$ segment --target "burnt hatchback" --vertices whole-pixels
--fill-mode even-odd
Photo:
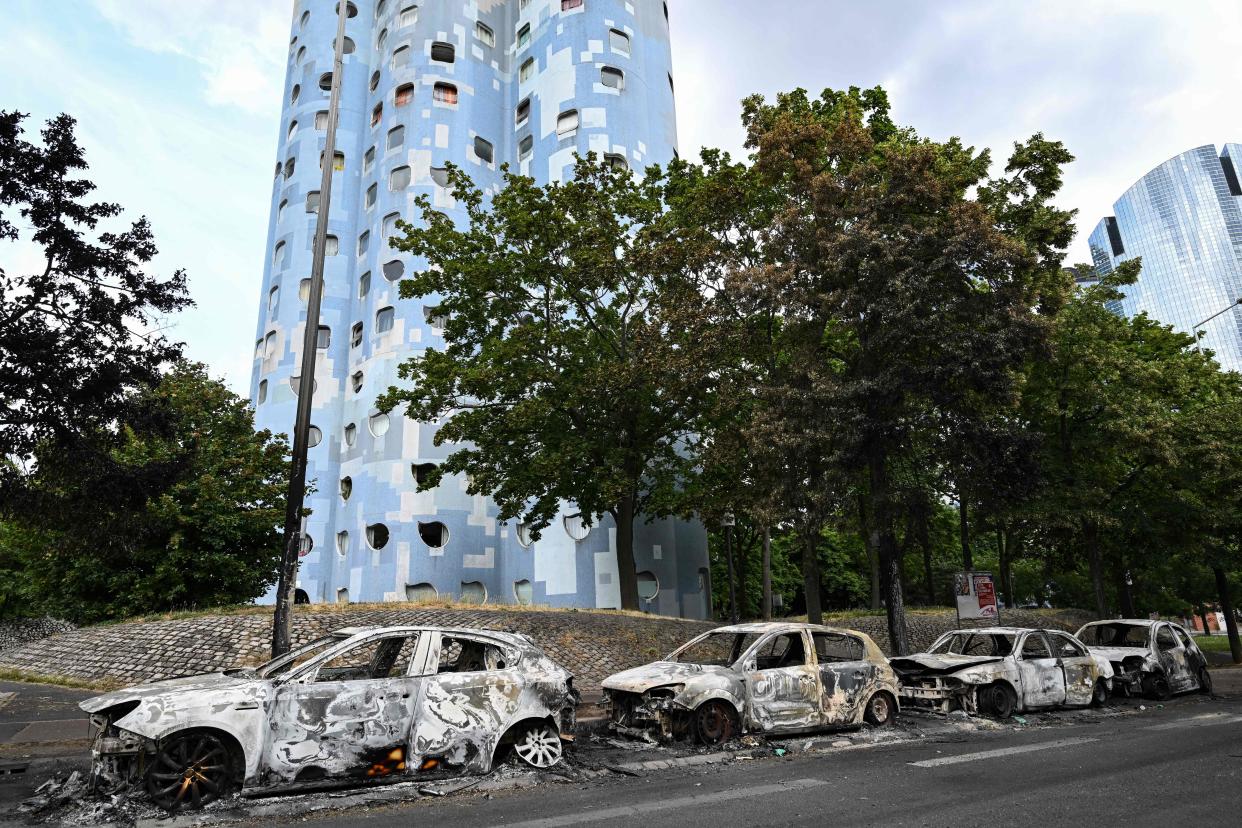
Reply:
[[[1172,622],[1142,619],[1120,619],[1092,622],[1085,625],[1076,634],[1093,653],[1110,661],[1115,674],[1115,689],[1127,695],[1140,693],[1152,699],[1165,700],[1175,693],[1197,690],[1211,694],[1212,682],[1206,658],[1184,628]]]
[[[718,628],[695,638],[660,661],[612,675],[602,682],[612,722],[621,729],[635,728],[654,733],[663,739],[694,738],[705,744],[719,744],[746,732],[783,733],[864,723],[887,725],[897,713],[897,681],[884,655],[869,637],[859,632],[801,623],[752,623]]]
[[[523,635],[494,631],[423,627],[344,628],[259,667],[162,681],[102,695],[80,703],[99,730],[93,748],[92,783],[105,791],[142,784],[155,803],[170,810],[202,806],[234,788],[297,786],[301,783],[485,772],[511,751],[532,767],[547,767],[561,760],[561,732],[572,727],[577,697],[570,675]]]

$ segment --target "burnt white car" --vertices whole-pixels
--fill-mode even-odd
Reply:
[[[1063,631],[996,627],[958,630],[943,634],[926,652],[890,660],[901,681],[901,697],[905,705],[947,713],[956,709],[1006,718],[1016,712],[1067,706],[1085,707],[1105,702],[1111,691],[1112,669],[1107,659],[1093,655],[1083,643]]]
[[[1175,623],[1142,619],[1122,619],[1087,623],[1078,631],[1077,636],[1095,654],[1107,659],[1115,672],[1115,688],[1127,694],[1140,694],[1163,701],[1175,693],[1197,690],[1211,694],[1212,682],[1205,657],[1186,630]]]
[[[699,636],[661,660],[615,674],[602,682],[612,722],[621,729],[635,728],[652,732],[664,739],[692,737],[705,744],[719,744],[746,732],[787,733],[826,727],[857,725],[865,721],[875,725],[889,724],[898,711],[897,681],[887,659],[868,635],[854,631],[801,623],[754,623],[721,627]]]
[[[555,765],[561,758],[561,733],[572,727],[577,698],[570,675],[523,635],[492,631],[425,627],[343,628],[259,667],[156,682],[99,696],[80,703],[99,731],[93,746],[93,782],[106,791],[142,783],[155,803],[169,810],[200,806],[237,787],[289,786],[326,780],[449,775],[486,772],[510,750],[532,767]]]

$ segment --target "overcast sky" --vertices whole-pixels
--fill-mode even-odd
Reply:
[[[1003,160],[1013,143],[1039,130],[1066,143],[1078,160],[1068,171],[1061,205],[1079,209],[1079,236],[1071,250],[1071,261],[1087,260],[1085,235],[1124,190],[1153,166],[1191,147],[1242,140],[1242,59],[1242,4],[1234,0],[952,0],[889,2],[878,0],[670,0],[681,155],[695,155],[699,146],[719,146],[741,155],[739,101],[749,93],[881,85],[888,89],[897,121],[936,139],[955,135]],[[244,394],[249,380],[292,3],[288,0],[3,0],[6,16],[0,62],[0,108],[31,113],[30,129],[61,110],[75,116],[101,197],[151,219],[161,253],[155,265],[161,272],[186,267],[197,307],[170,320],[191,354]],[[0,252],[5,268],[21,266],[28,256],[7,245]]]

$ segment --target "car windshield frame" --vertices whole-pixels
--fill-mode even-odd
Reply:
[[[336,634],[329,634],[312,641],[303,646],[270,660],[253,670],[258,677],[283,681],[299,673],[317,658],[331,651],[337,645],[350,640],[354,636],[343,636]]]
[[[742,661],[751,650],[766,638],[767,632],[712,630],[694,638],[669,654],[665,660],[670,662],[708,666],[732,667]],[[733,637],[733,641],[730,645],[730,660],[723,662],[716,660],[683,660],[680,656],[714,637]]]
[[[943,655],[977,657],[1006,658],[1014,655],[1018,637],[1016,633],[994,632],[986,632],[971,630],[959,630],[946,633],[932,645],[927,652],[932,655]],[[1009,652],[1003,654],[995,653],[973,653],[967,652],[971,645],[975,645],[974,638],[983,639],[1005,638],[1010,644]],[[959,649],[955,650],[949,645],[957,639],[964,639]]]
[[[1126,649],[1151,650],[1154,625],[1128,623],[1123,621],[1102,621],[1085,624],[1075,636],[1087,647],[1105,647]],[[1120,642],[1115,641],[1104,643],[1100,641],[1097,631],[1102,629],[1108,629],[1116,631],[1124,629],[1126,633],[1125,638],[1129,638],[1129,633],[1135,631],[1141,632],[1142,643],[1127,643],[1124,639]]]

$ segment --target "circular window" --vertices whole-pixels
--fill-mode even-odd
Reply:
[[[516,533],[517,539],[520,545],[525,548],[529,548],[533,542],[531,527],[527,522],[519,522],[516,526]]]
[[[393,260],[384,264],[382,270],[386,279],[390,281],[396,281],[402,278],[404,274],[405,267],[403,262],[399,260]]]
[[[331,91],[333,75],[329,72],[321,75],[319,82],[319,86],[323,91]]]
[[[567,515],[563,519],[563,526],[566,532],[573,540],[578,541],[584,540],[590,533],[591,527],[585,524],[582,514]]]
[[[485,587],[480,581],[473,581],[461,583],[461,602],[471,604],[484,604],[487,599],[487,592]]]
[[[514,587],[514,593],[516,601],[519,605],[528,606],[533,603],[533,587],[530,581],[523,579],[515,582]]]
[[[637,581],[639,597],[645,601],[651,601],[658,595],[659,589],[659,583],[655,574],[649,571],[637,572]]]
[[[345,556],[348,550],[349,538],[349,533],[346,531],[342,531],[337,534],[336,540],[338,553],[342,556]]]
[[[436,464],[432,463],[423,463],[421,464],[413,464],[411,468],[413,475],[418,486],[421,487],[429,480],[431,475],[437,468]]]
[[[389,540],[389,529],[383,524],[376,524],[368,525],[366,529],[366,534],[368,545],[374,549],[381,549],[385,547]]]
[[[347,501],[352,493],[352,478],[347,476],[340,480],[339,488],[342,500]]]
[[[351,423],[347,425],[344,431],[344,436],[345,444],[351,447],[356,444],[357,432],[356,424]]]
[[[381,437],[388,432],[390,425],[390,420],[388,415],[381,412],[370,416],[369,421],[369,429],[373,436],[377,437]]]
[[[347,2],[346,5],[347,18],[353,18],[357,16],[358,12],[356,5],[352,2]],[[340,10],[340,4],[338,3],[335,8],[334,13],[339,16]]]
[[[421,539],[431,548],[436,549],[440,549],[446,546],[449,537],[448,528],[441,522],[436,521],[432,522],[418,522],[418,532]]]
[[[301,538],[299,550],[299,557],[307,557],[314,547],[314,540],[309,534],[303,534]]]
[[[377,69],[372,75],[370,81],[370,91],[374,92],[378,87],[381,75]]]
[[[317,426],[311,425],[308,432],[308,447],[314,448],[322,442],[322,431]]]
[[[432,584],[425,582],[416,584],[407,585],[405,589],[407,601],[416,603],[433,601],[438,598],[438,592]]]

